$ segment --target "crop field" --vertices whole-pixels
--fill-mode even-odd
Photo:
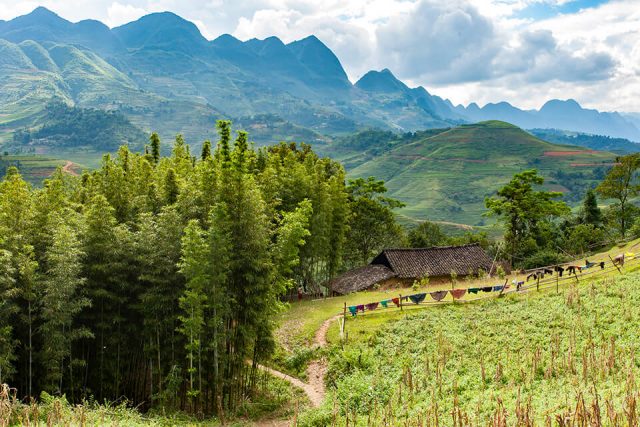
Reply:
[[[327,381],[330,393],[323,407],[305,414],[300,425],[377,426],[399,425],[408,426],[462,426],[473,425],[508,426],[558,425],[567,426],[604,425],[608,426],[637,425],[640,414],[637,404],[640,394],[636,378],[640,373],[637,332],[640,327],[640,275],[637,265],[627,269],[624,275],[605,274],[591,280],[569,281],[556,292],[553,287],[546,291],[509,295],[468,304],[448,304],[421,310],[388,310],[348,319],[346,325],[347,340],[340,342],[337,325],[328,336],[334,345],[328,353],[329,366]]]

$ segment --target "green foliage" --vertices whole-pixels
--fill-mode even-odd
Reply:
[[[302,284],[318,287],[342,267],[351,207],[342,167],[334,161],[319,158],[308,146],[282,145],[256,151],[243,131],[231,145],[231,122],[219,122],[220,140],[213,156],[196,159],[182,137],[177,136],[169,157],[162,157],[157,133],[143,154],[121,147],[114,155],[105,155],[99,168],[76,178],[59,170],[38,189],[32,189],[12,166],[0,184],[0,377],[18,388],[21,399],[36,396],[45,391],[66,396],[74,404],[92,395],[101,402],[124,398],[153,410],[228,415],[243,411],[257,411],[246,399],[258,398],[263,391],[254,364],[267,362],[275,350],[275,316],[283,308],[282,298],[294,287]],[[282,406],[284,397],[271,398],[270,406]]]
[[[581,215],[581,221],[585,224],[590,224],[596,227],[601,227],[603,219],[601,210],[598,206],[597,198],[594,189],[589,189],[586,194],[584,199],[583,204]]]
[[[139,147],[143,144],[145,137],[143,132],[132,124],[125,116],[116,111],[105,111],[100,109],[71,107],[59,100],[54,100],[45,106],[42,117],[33,129],[18,129],[13,136],[13,145],[22,150],[29,145],[46,147],[50,150],[65,148],[82,148],[89,147],[95,150],[116,150],[120,145],[127,144],[133,147]]]
[[[447,245],[449,241],[449,237],[444,233],[439,225],[428,221],[424,221],[417,227],[411,230],[408,234],[408,241],[411,247],[418,248],[424,248],[436,246],[442,246]]]
[[[638,170],[640,167],[640,154],[636,153],[617,159],[617,163],[609,172],[596,190],[602,197],[615,200],[614,208],[618,210],[617,220],[617,224],[621,237],[625,237],[627,229],[632,221],[631,210],[629,207],[630,199],[638,195],[640,191],[640,184],[638,181]]]
[[[350,196],[350,205],[352,214],[347,242],[349,247],[348,251],[353,258],[351,259],[352,265],[360,265],[365,264],[385,247],[400,246],[403,237],[401,229],[396,224],[393,210],[405,206],[400,201],[383,196],[387,190],[382,181],[370,177],[366,179],[361,178],[350,180],[347,189]]]
[[[510,182],[499,190],[496,197],[486,198],[485,203],[489,210],[488,215],[496,215],[505,225],[505,238],[508,254],[512,260],[529,256],[539,248],[544,248],[546,243],[549,239],[547,231],[552,227],[550,220],[561,215],[569,214],[569,208],[564,202],[555,200],[563,195],[558,192],[550,192],[542,190],[535,190],[534,186],[543,184],[544,180],[535,170],[528,170],[515,175]]]

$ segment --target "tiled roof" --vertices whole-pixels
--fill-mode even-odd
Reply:
[[[396,274],[384,265],[370,265],[350,270],[335,278],[331,281],[329,287],[335,292],[341,294],[345,294],[358,291],[369,288],[378,283],[396,276]]]
[[[409,249],[386,249],[372,261],[372,265],[383,265],[389,268],[400,278],[419,278],[427,274],[431,276],[449,276],[453,270],[460,276],[471,274],[475,274],[481,269],[489,272],[492,262],[484,250],[477,244],[469,244],[471,245]]]

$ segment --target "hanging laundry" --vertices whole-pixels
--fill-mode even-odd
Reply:
[[[576,274],[576,272],[582,272],[582,268],[581,266],[571,265],[567,267],[568,274]]]
[[[446,291],[441,291],[431,292],[430,295],[435,301],[440,301],[444,298],[445,298],[448,292],[448,291],[444,290]]]
[[[349,306],[348,308],[352,316],[356,316],[357,314],[357,306]]]
[[[560,266],[553,267],[556,272],[558,272],[559,277],[561,277],[563,276],[564,268]]]
[[[410,295],[409,298],[413,303],[418,304],[424,300],[426,296],[426,293],[422,293],[418,294]]]
[[[471,294],[477,294],[480,290],[480,288],[469,288],[468,291]]]
[[[501,291],[504,289],[504,285],[495,285],[497,286],[493,286],[493,290],[494,292]]]
[[[548,268],[545,268],[541,271],[543,271],[545,275],[546,274],[552,275],[553,274],[553,270]]]
[[[400,299],[398,298],[392,298],[392,302],[398,307],[400,307],[401,303],[400,304]]]
[[[384,301],[380,301],[380,305],[381,304],[383,308],[388,308],[388,302],[389,304],[390,300],[382,300]]]
[[[601,270],[604,270],[605,266],[605,262],[603,261],[599,263]]]
[[[462,298],[465,294],[467,290],[465,289],[454,289],[449,291],[452,296],[454,299],[458,299]]]
[[[376,302],[372,303],[366,304],[366,308],[368,311],[372,311],[376,309],[377,308],[379,304],[378,302]]]
[[[585,266],[582,268],[587,269],[594,267],[597,264],[593,262],[589,262],[588,260],[585,260]]]
[[[360,311],[364,313],[365,309],[364,303],[360,305],[355,306],[357,307],[357,311]]]
[[[484,292],[492,292],[493,288],[494,287],[489,286],[487,287],[483,287],[480,289]]]

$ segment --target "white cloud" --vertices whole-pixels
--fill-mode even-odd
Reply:
[[[231,33],[242,39],[275,35],[287,42],[314,34],[329,46],[342,62],[350,78],[355,80],[370,69],[389,68],[401,78],[415,85],[424,84],[432,93],[451,98],[455,103],[508,101],[522,107],[538,107],[550,97],[573,98],[588,106],[605,110],[640,111],[640,8],[637,0],[615,0],[571,14],[559,14],[549,19],[535,21],[520,14],[536,3],[556,7],[573,2],[579,6],[582,0],[266,0],[51,0],[32,1],[0,0],[0,19],[9,19],[42,5],[73,21],[89,18],[98,19],[112,26],[136,19],[146,13],[169,10],[195,23],[205,37],[212,39],[223,33]]]
[[[107,8],[107,18],[104,23],[111,27],[119,26],[138,19],[148,13],[146,9],[134,6],[130,4],[122,4],[118,2],[114,2]]]

